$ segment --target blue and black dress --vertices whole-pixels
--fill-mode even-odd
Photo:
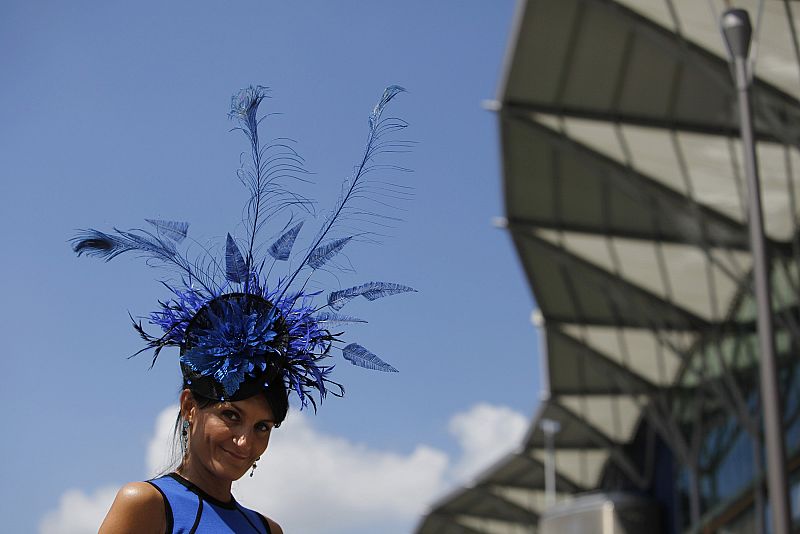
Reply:
[[[228,502],[223,502],[209,495],[186,479],[175,473],[147,481],[157,489],[163,497],[167,524],[166,534],[271,534],[267,520],[259,513],[242,506],[233,498]]]

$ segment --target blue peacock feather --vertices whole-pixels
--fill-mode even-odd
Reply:
[[[352,175],[344,180],[339,198],[293,269],[273,281],[268,280],[276,262],[289,261],[304,222],[295,222],[296,210],[312,214],[313,202],[288,188],[289,180],[306,181],[303,161],[288,139],[278,138],[262,144],[258,131],[266,116],[259,115],[259,106],[269,95],[268,87],[251,86],[233,95],[229,116],[248,140],[249,152],[236,174],[249,193],[244,213],[245,238],[240,241],[227,233],[222,261],[206,250],[190,260],[180,248],[188,236],[188,222],[146,219],[153,229],[100,231],[95,229],[80,230],[71,240],[73,251],[109,261],[128,251],[144,258],[149,265],[171,268],[178,276],[179,284],[162,281],[170,294],[148,318],[149,324],[160,327],[161,335],[151,335],[140,321],[131,317],[134,327],[146,344],[138,353],[153,350],[152,367],[164,347],[184,347],[180,363],[201,377],[212,377],[231,398],[247,378],[259,376],[272,364],[282,371],[283,386],[296,393],[303,409],[310,403],[316,408],[314,390],[321,401],[330,390],[332,365],[324,364],[332,348],[342,342],[340,333],[331,330],[334,325],[367,321],[337,313],[347,302],[359,296],[371,300],[416,290],[400,284],[374,281],[329,292],[321,306],[314,303],[321,292],[306,292],[306,284],[315,271],[323,268],[353,240],[368,238],[373,232],[364,230],[336,236],[342,222],[350,218],[375,222],[384,216],[377,208],[364,205],[367,200],[385,206],[385,199],[375,197],[408,198],[406,188],[368,178],[373,171],[403,168],[378,164],[377,159],[384,153],[405,151],[411,144],[388,138],[407,127],[403,120],[382,116],[389,102],[405,89],[398,86],[388,86],[370,115],[366,148]],[[344,358],[359,367],[390,372],[398,370],[356,342],[339,347]],[[259,233],[266,224],[287,211],[290,217],[279,236],[267,249],[272,264],[265,275],[266,258],[258,259]],[[220,299],[235,294],[253,295],[269,303],[268,311],[255,311],[236,299]],[[216,311],[207,311],[207,323],[192,330],[193,344],[187,349],[187,329],[201,310],[207,310],[212,301],[217,303]],[[303,283],[296,282],[303,272]]]

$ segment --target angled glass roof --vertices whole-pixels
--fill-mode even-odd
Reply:
[[[709,410],[725,409],[728,400],[714,397],[715,389],[753,379],[754,308],[749,294],[751,261],[746,222],[744,177],[735,92],[718,22],[727,2],[720,0],[529,0],[520,2],[497,104],[503,163],[506,221],[541,315],[546,361],[544,400],[520,448],[477,477],[472,484],[440,499],[418,526],[418,534],[533,533],[547,501],[544,494],[547,442],[538,422],[544,419],[559,421],[554,450],[557,500],[599,488],[610,465],[636,485],[644,480],[626,451],[644,423],[667,433],[687,423],[682,408],[701,392]],[[800,250],[800,56],[800,4],[774,0],[733,2],[749,10],[755,26],[752,70],[754,116],[768,245],[775,261],[773,277],[779,354],[789,353],[789,332],[800,331],[798,307]]]

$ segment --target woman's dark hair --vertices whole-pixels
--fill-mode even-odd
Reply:
[[[269,367],[266,374],[266,382],[269,386],[263,386],[259,388],[259,392],[252,396],[263,394],[273,414],[274,421],[276,427],[280,425],[286,417],[289,405],[288,394],[283,378],[277,370],[273,367]],[[183,389],[189,389],[193,398],[200,408],[203,409],[220,401],[216,399],[205,396],[197,392],[188,384],[184,380]]]
[[[288,396],[285,389],[279,388],[271,388],[262,392],[273,414],[275,425],[276,428],[283,422],[288,412]],[[201,410],[220,402],[224,402],[216,399],[205,397],[190,390],[193,398]]]

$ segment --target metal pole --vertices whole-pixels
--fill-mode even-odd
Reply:
[[[722,32],[734,64],[748,193],[749,230],[753,262],[754,283],[757,305],[757,324],[760,353],[760,390],[766,448],[768,493],[772,517],[773,533],[778,534],[790,534],[791,522],[787,487],[785,446],[775,354],[769,273],[763,225],[763,217],[749,95],[750,80],[747,74],[747,60],[752,32],[749,16],[745,9],[729,9],[723,13],[721,21]]]
[[[556,474],[554,436],[560,429],[560,424],[558,421],[547,419],[540,420],[540,426],[545,436],[546,451],[545,470],[545,501],[547,506],[551,506],[555,504],[556,500]]]

